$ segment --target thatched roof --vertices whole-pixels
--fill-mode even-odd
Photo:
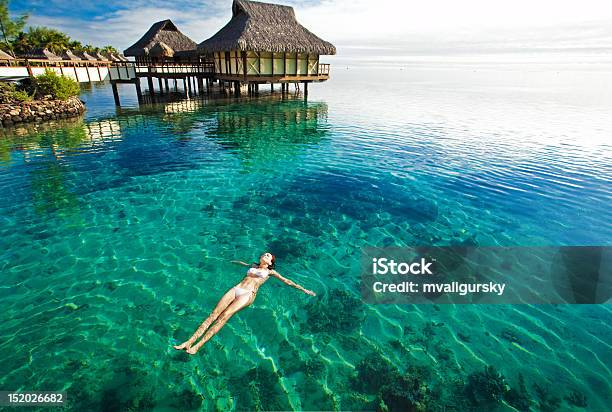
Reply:
[[[125,56],[140,57],[149,55],[151,49],[158,43],[163,43],[175,52],[179,51],[195,49],[197,45],[195,42],[180,32],[171,20],[163,20],[152,25],[150,29],[146,32],[140,40],[124,51]]]
[[[155,43],[149,50],[149,56],[154,57],[173,57],[175,53],[173,49],[165,43],[160,41],[160,42]]]
[[[106,55],[106,59],[112,61],[121,61],[121,59],[117,56],[112,53],[107,53]]]
[[[71,51],[69,50],[67,50],[63,53],[62,57],[64,60],[68,60],[77,61],[82,59],[76,55]]]
[[[110,60],[107,57],[103,56],[100,52],[96,52],[93,56],[94,57],[98,60],[103,61],[105,61]]]
[[[332,55],[336,53],[335,47],[330,43],[319,38],[297,22],[293,8],[289,6],[241,0],[234,0],[232,7],[232,18],[226,25],[213,36],[198,45],[198,49],[204,52],[212,52],[233,50],[250,51],[285,52],[300,52]]]
[[[7,53],[2,50],[0,50],[0,60],[14,60],[14,57],[11,55]]]
[[[36,49],[32,50],[24,55],[23,57],[30,59],[39,59],[52,60],[56,61],[58,60],[62,60],[62,58],[53,53],[46,48],[41,48],[43,49]]]
[[[99,60],[97,58],[86,52],[82,52],[81,54],[83,58],[83,59],[93,61]]]

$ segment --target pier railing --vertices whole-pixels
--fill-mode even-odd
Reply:
[[[210,62],[202,62],[198,63],[187,63],[183,64],[177,63],[150,63],[145,65],[136,63],[136,72],[140,74],[184,74],[214,74],[214,63]]]
[[[15,79],[35,76],[43,73],[45,69],[50,68],[60,74],[64,74],[73,77],[79,81],[102,81],[107,78],[111,80],[118,79],[132,78],[159,74],[210,75],[221,74],[215,72],[215,66],[213,62],[178,63],[174,62],[149,63],[100,60],[57,60],[15,58],[17,59],[0,59],[0,79]],[[329,76],[330,70],[330,64],[318,63],[316,75],[321,76]]]
[[[36,59],[17,58],[15,59],[0,59],[0,80],[18,80],[43,74],[47,68],[59,74],[70,77],[80,82],[94,82],[119,79],[123,80],[135,78],[134,62],[130,62],[103,60],[58,60]]]
[[[321,76],[329,76],[330,70],[330,64],[319,63],[318,66],[318,75]]]

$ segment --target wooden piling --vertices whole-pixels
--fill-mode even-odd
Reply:
[[[147,76],[149,91],[149,92],[152,96],[154,93],[153,81],[152,76]]]
[[[134,79],[135,88],[136,86],[137,98],[139,103],[142,103],[142,93],[141,89],[140,80],[137,76],[135,80]]]
[[[112,81],[114,82],[111,82],[112,90],[115,103],[116,106],[120,106],[120,102],[119,97],[118,90],[116,82]]]

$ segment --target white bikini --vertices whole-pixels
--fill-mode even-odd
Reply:
[[[259,268],[251,267],[247,272],[247,276],[253,276],[258,277],[264,279],[269,277],[269,269],[263,268]],[[235,292],[235,297],[238,297],[250,292],[254,292],[253,289],[242,288],[237,286],[233,288]]]

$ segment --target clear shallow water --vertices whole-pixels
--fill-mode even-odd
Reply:
[[[12,389],[67,390],[77,409],[317,409],[372,409],[377,394],[351,380],[357,372],[361,381],[376,374],[362,366],[368,353],[389,360],[403,373],[418,365],[428,372],[424,381],[437,393],[437,405],[453,405],[457,380],[493,364],[515,388],[521,371],[531,398],[539,402],[535,384],[546,388],[546,396],[563,398],[575,390],[587,395],[589,410],[605,410],[610,401],[610,306],[363,306],[353,299],[359,289],[359,254],[363,246],[474,243],[485,245],[610,245],[612,87],[604,72],[565,67],[563,72],[541,66],[475,67],[422,66],[367,70],[337,65],[328,84],[311,86],[308,102],[264,95],[258,100],[195,101],[137,108],[133,87],[121,87],[122,109],[115,109],[109,87],[95,87],[83,94],[89,108],[85,119],[32,130],[16,129],[0,137],[0,269],[3,281],[0,290],[0,388]],[[187,338],[212,309],[222,293],[241,279],[244,270],[229,263],[231,259],[252,260],[264,249],[277,254],[279,272],[319,294],[315,299],[270,279],[252,306],[241,312],[193,358],[175,351],[170,345]],[[573,410],[564,399],[559,410]]]

